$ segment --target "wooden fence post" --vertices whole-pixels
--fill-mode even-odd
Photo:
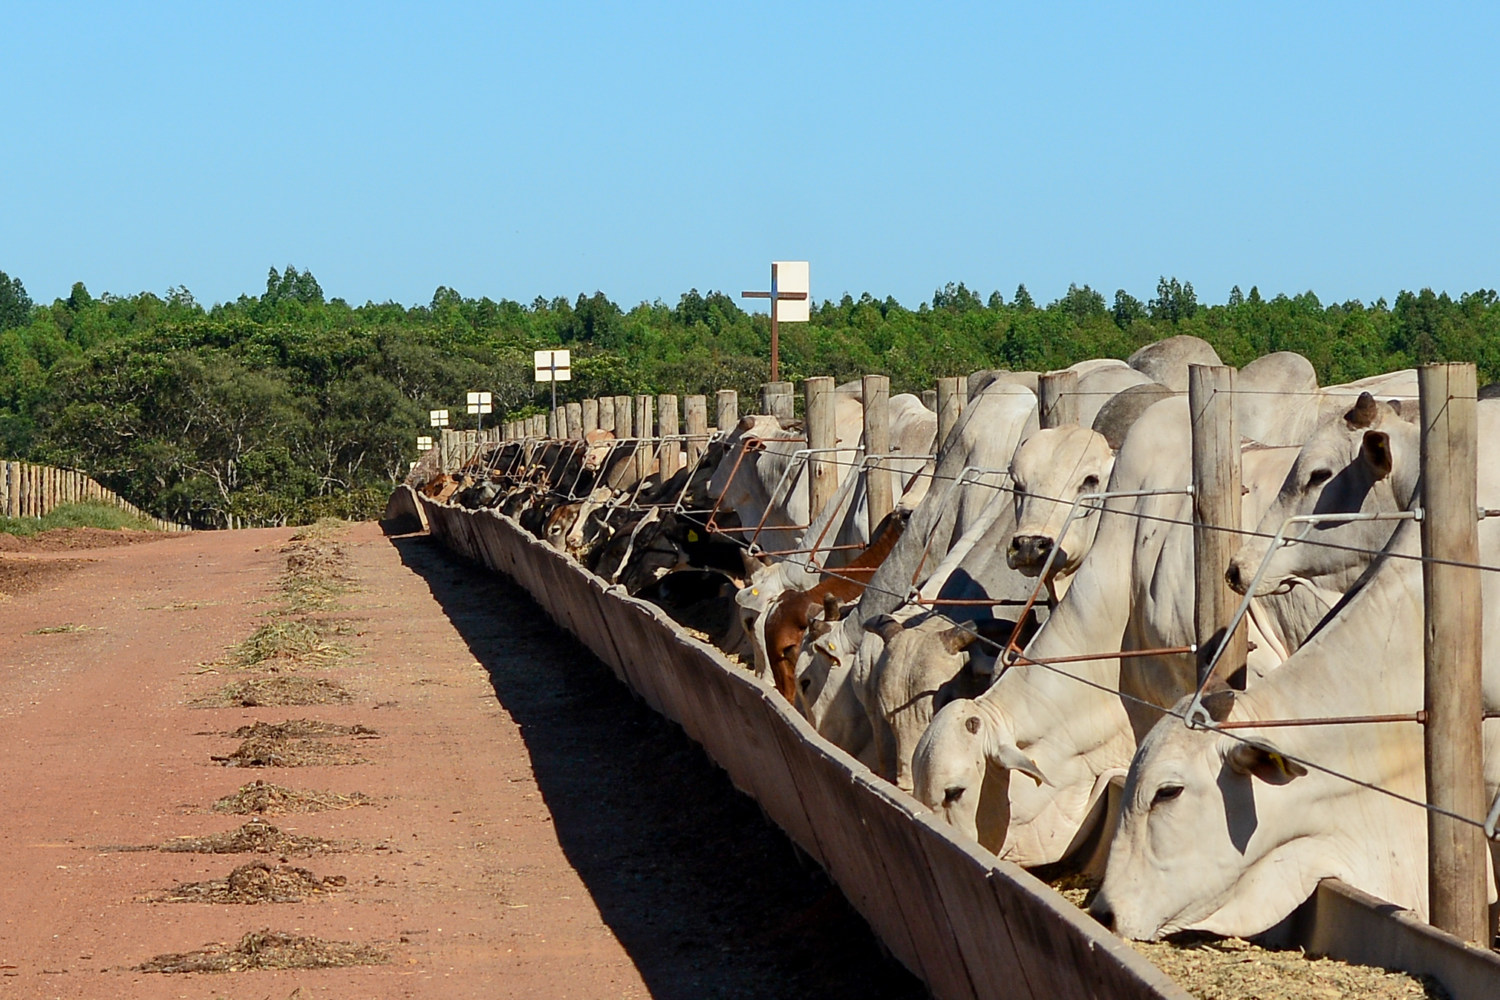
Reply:
[[[1062,370],[1045,373],[1038,377],[1038,406],[1039,428],[1046,429],[1079,424],[1079,411],[1077,395],[1079,377],[1076,371]]]
[[[688,468],[694,468],[706,448],[708,433],[706,395],[688,395],[684,403],[685,433],[687,437],[685,451]]]
[[[733,389],[718,389],[716,395],[716,430],[722,435],[726,435],[732,431],[739,422],[739,404],[737,391]]]
[[[656,442],[650,440],[654,434],[654,399],[651,395],[641,394],[635,398],[634,436],[640,440],[635,451],[637,480],[642,482],[650,475],[652,461],[657,452]]]
[[[1201,685],[1210,656],[1219,642],[1227,643],[1215,671],[1219,679],[1226,679],[1244,667],[1247,653],[1247,629],[1242,622],[1232,637],[1223,635],[1239,604],[1239,596],[1230,589],[1225,578],[1229,563],[1240,547],[1241,497],[1240,441],[1234,418],[1235,369],[1224,366],[1190,365],[1188,391],[1191,422],[1195,591],[1195,640],[1198,646],[1198,680]]]
[[[810,518],[815,521],[837,491],[839,475],[835,454],[824,450],[834,448],[837,442],[835,381],[831,376],[808,377],[803,383],[805,398],[805,417],[807,447],[814,452],[808,456],[808,471]]]
[[[1476,820],[1486,815],[1482,751],[1482,601],[1477,524],[1477,378],[1473,363],[1427,364],[1419,369],[1421,440],[1420,478],[1422,489],[1421,547],[1423,556],[1425,709],[1424,746],[1429,803]],[[1428,810],[1430,920],[1434,926],[1487,948],[1490,942],[1486,888],[1486,845],[1483,830]]]
[[[862,381],[864,449],[866,458],[865,474],[866,482],[868,534],[873,539],[878,524],[892,511],[894,505],[893,476],[889,465],[884,460],[872,461],[872,456],[886,456],[890,451],[889,414],[889,377],[881,375],[864,375]]]
[[[921,400],[925,408],[932,412],[936,413],[938,408],[937,393],[936,389],[926,389],[921,391]]]
[[[615,405],[613,397],[602,397],[597,400],[598,416],[598,427],[602,430],[607,430],[619,437],[625,436],[617,433],[615,419]]]
[[[590,433],[599,429],[599,401],[595,398],[586,398],[581,403],[581,411],[582,431],[585,436]]]
[[[583,408],[581,402],[570,402],[565,404],[567,435],[568,439],[579,440],[583,439]]]
[[[967,379],[963,377],[944,377],[937,380],[937,401],[938,427],[935,451],[940,457],[947,452],[948,438],[957,424],[967,401]]]
[[[783,380],[761,384],[761,412],[777,417],[783,426],[794,420],[793,384]]]
[[[631,397],[624,395],[613,396],[615,431],[617,438],[624,439],[629,438],[632,434],[632,404]]]
[[[663,440],[660,450],[661,460],[660,480],[664,482],[676,473],[680,444],[675,438],[680,432],[678,397],[674,394],[660,394],[657,398],[657,422],[658,434]]]

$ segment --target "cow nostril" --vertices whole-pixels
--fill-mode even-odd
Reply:
[[[1242,590],[1241,574],[1237,563],[1231,562],[1226,571],[1225,577],[1227,582],[1231,588],[1237,591]]]
[[[1101,900],[1097,900],[1089,909],[1089,915],[1106,928],[1112,931],[1115,929],[1115,916],[1111,908]]]

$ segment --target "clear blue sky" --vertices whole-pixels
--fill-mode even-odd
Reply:
[[[425,304],[440,283],[468,295],[530,299],[601,290],[624,305],[709,289],[761,288],[772,258],[810,258],[814,299],[867,291],[914,306],[947,280],[1010,296],[1021,281],[1044,303],[1076,282],[1150,297],[1160,274],[1193,281],[1202,301],[1223,302],[1231,286],[1369,300],[1425,285],[1456,294],[1500,282],[1500,6],[1365,3],[991,4],[553,4],[11,4],[1,17],[0,267],[45,303],[81,279],[96,295],[187,286],[204,304],[262,291],[268,266],[311,268],[330,297]]]

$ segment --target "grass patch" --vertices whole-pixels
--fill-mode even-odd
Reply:
[[[218,799],[211,808],[215,812],[241,815],[256,814],[276,815],[292,813],[311,813],[356,807],[373,803],[369,797],[360,793],[345,795],[328,792],[300,791],[258,780],[243,786],[231,794]]]
[[[111,530],[128,529],[142,531],[158,530],[150,520],[127,512],[112,505],[99,502],[89,501],[61,505],[41,518],[18,518],[0,517],[0,532],[26,537],[51,529],[84,527]]]
[[[160,955],[136,967],[137,971],[168,973],[207,972],[227,972],[257,969],[309,969],[384,964],[390,960],[386,953],[372,946],[340,941],[326,941],[314,937],[295,935],[264,929],[247,933],[234,947],[218,941],[192,952]]]
[[[283,864],[274,865],[265,861],[256,861],[235,868],[226,878],[178,884],[171,889],[146,898],[150,902],[182,902],[235,904],[290,903],[302,902],[307,897],[324,895],[347,884],[346,876],[318,876],[306,869]]]

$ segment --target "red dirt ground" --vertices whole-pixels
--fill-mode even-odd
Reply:
[[[359,589],[343,598],[351,656],[320,672],[355,692],[348,705],[253,709],[189,707],[234,676],[203,669],[266,620],[291,529],[200,533],[143,544],[5,557],[0,572],[0,880],[0,997],[222,998],[409,997],[917,997],[922,987],[881,954],[864,926],[820,874],[800,869],[790,846],[678,730],[646,710],[512,585],[458,564],[424,537],[388,539],[367,523],[345,537]],[[221,878],[254,856],[109,851],[103,845],[146,844],[231,831],[247,818],[213,814],[209,804],[256,777],[300,789],[366,793],[376,806],[269,819],[286,833],[359,842],[366,850],[291,860],[321,876],[346,876],[347,886],[316,901],[251,906],[149,903],[141,898],[180,883]],[[392,954],[389,965],[350,969],[165,975],[135,972],[139,962],[265,928],[382,946]],[[210,761],[238,745],[224,733],[243,725],[303,718],[374,728],[380,737],[350,743],[367,764],[279,769],[225,768]]]

